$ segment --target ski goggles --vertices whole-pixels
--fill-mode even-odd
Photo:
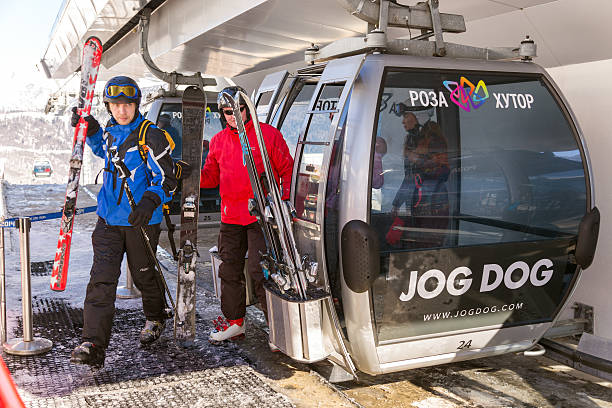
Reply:
[[[111,98],[116,98],[120,96],[124,96],[130,99],[138,99],[138,90],[134,86],[130,85],[110,85],[106,87],[104,92],[106,97]]]
[[[224,115],[230,116],[233,115],[233,110],[231,109],[223,109],[222,111]],[[244,111],[246,108],[246,106],[240,106],[240,112],[244,112]]]

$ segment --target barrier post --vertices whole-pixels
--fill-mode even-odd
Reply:
[[[7,338],[7,326],[6,303],[5,273],[5,251],[4,232],[4,228],[0,228],[0,345],[6,344]]]
[[[21,355],[23,356],[41,354],[50,350],[52,346],[52,342],[46,339],[32,336],[32,320],[31,283],[30,251],[29,240],[31,221],[29,217],[20,217],[18,221],[20,238],[21,279],[22,287],[22,307],[23,339],[12,339],[3,345],[4,349],[8,354]]]
[[[126,285],[118,287],[116,294],[116,298],[121,299],[129,299],[138,298],[142,296],[138,289],[133,286],[133,281],[129,267],[129,265],[126,265]]]

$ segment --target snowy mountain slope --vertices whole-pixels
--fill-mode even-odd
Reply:
[[[6,92],[0,93],[0,177],[4,165],[4,178],[13,184],[37,184],[56,183],[63,184],[67,182],[70,154],[72,147],[74,131],[69,122],[72,108],[77,102],[75,98],[65,97],[59,98],[59,104],[54,106],[50,114],[45,114],[44,110],[50,96],[58,87],[51,82],[28,77],[25,81],[23,76],[13,75],[6,84]],[[93,155],[90,149],[86,146],[81,177],[81,184],[94,183],[95,177],[103,166],[103,160]],[[33,178],[33,166],[36,159],[45,159],[50,161],[53,171],[50,178]],[[104,105],[100,102],[101,98],[95,97],[92,113],[102,126],[107,123],[109,116]],[[148,81],[142,82],[144,95],[160,87],[159,81]],[[61,89],[77,92],[78,88],[78,76]],[[104,88],[104,83],[99,83],[95,87],[99,93]]]
[[[46,115],[38,110],[33,112],[22,112],[0,113],[0,162],[4,163],[4,178],[12,184],[66,183],[68,175],[68,167],[74,131],[69,122],[69,114],[58,116],[51,114]],[[92,183],[99,169],[103,167],[103,161],[92,154],[90,150],[86,148],[82,173],[82,183]],[[50,161],[53,171],[52,176],[45,178],[34,178],[33,173],[34,162],[38,159],[45,159]]]

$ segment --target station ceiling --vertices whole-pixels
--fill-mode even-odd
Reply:
[[[349,13],[335,0],[66,0],[59,14],[46,51],[41,62],[53,79],[68,78],[79,68],[81,45],[89,35],[96,35],[106,44],[114,44],[103,52],[101,79],[107,79],[113,75],[126,74],[139,78],[152,77],[139,56],[139,34],[134,27],[138,20],[137,14],[145,7],[153,9],[149,33],[149,51],[156,64],[163,70],[190,73],[198,71],[206,74],[233,77],[303,60],[304,50],[314,43],[321,46],[338,39],[365,35],[368,24]],[[612,0],[440,0],[440,12],[465,16],[467,33],[445,35],[446,41],[482,47],[517,46],[526,34],[534,39],[538,47],[537,62],[545,68],[612,58]],[[387,32],[390,39],[420,34],[406,29],[392,28]],[[414,5],[417,1],[399,0],[403,4]]]

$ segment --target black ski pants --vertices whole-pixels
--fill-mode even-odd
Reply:
[[[244,274],[245,255],[248,249],[248,271],[253,281],[256,296],[267,319],[267,308],[265,292],[263,285],[265,279],[260,265],[261,254],[266,252],[265,240],[260,225],[256,222],[245,226],[241,225],[221,223],[218,241],[219,255],[222,261],[219,267],[219,276],[221,280],[221,309],[225,318],[233,320],[243,318],[246,312],[246,292]]]
[[[84,323],[82,335],[83,341],[89,341],[100,347],[108,348],[114,316],[117,284],[121,273],[120,269],[124,254],[127,253],[127,260],[134,283],[141,293],[144,315],[149,320],[164,320],[165,295],[154,264],[151,260],[141,234],[139,227],[107,225],[103,218],[99,218],[92,235],[92,241],[94,256],[84,304]],[[159,224],[145,226],[153,248],[156,250],[161,230]]]

